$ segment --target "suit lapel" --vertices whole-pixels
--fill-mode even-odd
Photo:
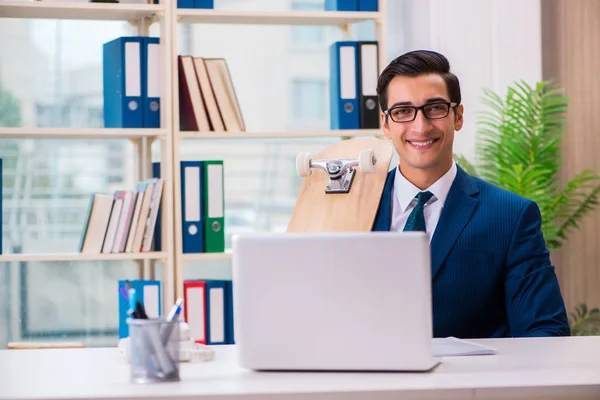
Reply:
[[[373,226],[373,231],[389,231],[391,226],[391,210],[393,195],[393,186],[396,168],[395,168],[388,172],[385,185],[382,194],[378,211]]]
[[[431,257],[432,279],[433,279],[448,255],[451,249],[471,217],[476,207],[478,200],[472,196],[478,193],[478,189],[472,178],[468,175],[457,165],[457,174],[448,194],[431,242]]]

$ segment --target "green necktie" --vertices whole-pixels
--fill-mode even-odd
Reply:
[[[409,216],[403,231],[426,231],[426,228],[424,214],[424,206],[426,203],[433,195],[431,192],[428,191],[424,192],[420,192],[416,197],[418,200],[417,204]]]

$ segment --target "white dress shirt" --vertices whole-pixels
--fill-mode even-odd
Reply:
[[[391,231],[402,231],[410,214],[417,203],[417,198],[415,197],[421,190],[405,178],[397,167],[394,182],[393,191]],[[446,199],[457,172],[456,162],[453,162],[451,168],[440,178],[428,188],[424,190],[432,193],[433,195],[424,207],[424,213],[426,228],[426,232],[429,236],[430,242],[438,222]]]

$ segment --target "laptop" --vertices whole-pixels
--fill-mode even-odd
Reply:
[[[232,237],[233,263],[234,330],[239,366],[255,370],[334,371],[429,371],[440,362],[432,356],[432,330],[430,253],[428,236],[421,232],[359,232],[353,233],[279,233],[239,234]]]

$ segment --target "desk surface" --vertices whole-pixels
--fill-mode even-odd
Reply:
[[[422,398],[431,399],[484,398],[491,399],[542,396],[546,398],[600,398],[600,337],[572,337],[564,338],[503,339],[478,341],[496,347],[498,355],[445,358],[435,370],[425,373],[401,373],[253,372],[239,368],[236,363],[235,346],[216,346],[216,357],[214,361],[194,364],[181,363],[181,382],[141,385],[129,383],[129,366],[116,348],[103,349],[0,350],[0,399],[242,399],[246,400],[269,399],[406,399]]]

